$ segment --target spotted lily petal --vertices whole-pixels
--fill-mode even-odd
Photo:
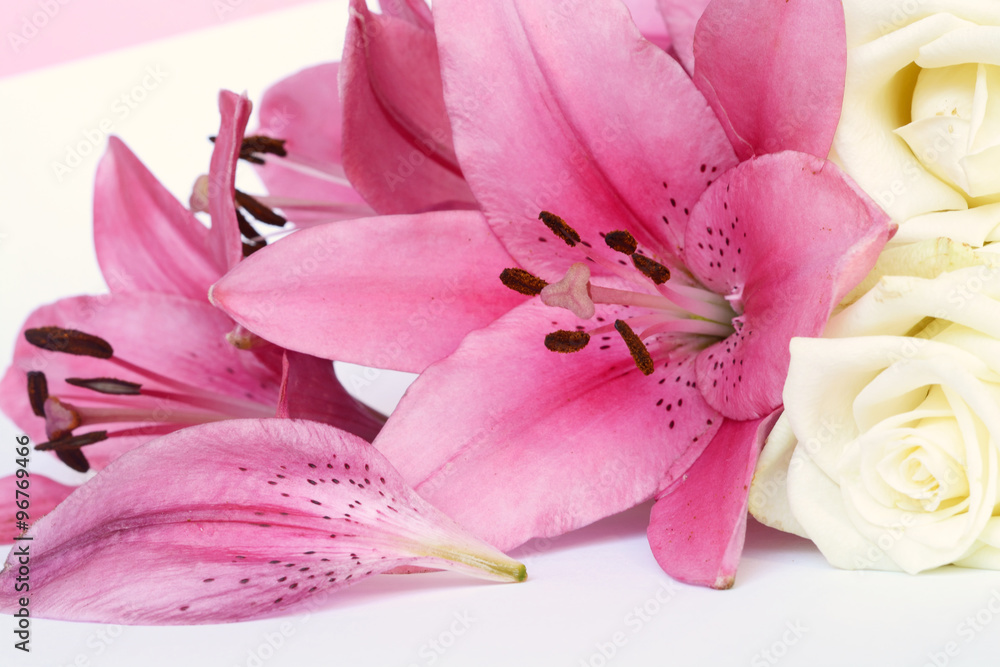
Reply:
[[[387,461],[365,441],[322,424],[289,420],[237,420],[186,429],[151,442],[116,461],[30,529],[32,614],[44,618],[134,624],[182,624],[239,621],[311,609],[337,590],[372,575],[406,565],[452,569],[495,580],[516,581],[525,579],[524,567],[466,533],[404,485]],[[9,613],[17,607],[17,553],[12,551],[0,576],[0,610]]]
[[[706,348],[698,355],[698,382],[709,403],[729,418],[750,419],[763,416],[778,408],[790,358],[788,344],[793,336],[819,336],[834,307],[868,272],[896,227],[884,212],[831,162],[801,153],[786,152],[752,159],[724,175],[704,196],[690,219],[684,252],[690,270],[708,287],[728,298],[737,311],[733,334]]]
[[[519,264],[549,280],[561,275],[576,257],[569,248],[538,232],[539,211],[550,211],[566,220],[590,243],[601,243],[597,233],[608,228],[628,229],[644,247],[669,260],[678,254],[689,212],[711,179],[736,163],[734,154],[715,115],[677,62],[641,37],[623,4],[590,0],[555,6],[531,1],[489,2],[439,0],[434,6],[447,104],[462,170],[493,229]]]
[[[572,355],[557,355],[540,344],[547,331],[576,322],[573,317],[532,301],[519,306],[484,329],[469,334],[455,354],[426,370],[412,385],[375,442],[419,493],[480,537],[506,550],[534,537],[557,535],[641,503],[682,473],[692,463],[720,426],[721,417],[704,402],[695,386],[692,359],[664,364],[648,377],[636,368],[624,343],[613,334]],[[444,414],[461,414],[462,419],[442,419]],[[613,320],[613,311],[605,309],[601,315]]]

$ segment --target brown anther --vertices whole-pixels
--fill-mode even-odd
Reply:
[[[549,284],[546,281],[520,268],[508,268],[503,270],[500,275],[500,279],[503,284],[510,289],[522,294],[529,296],[534,296],[540,294],[543,288]]]
[[[243,241],[242,248],[242,253],[244,258],[248,257],[259,250],[264,248],[267,244],[251,244]]]
[[[618,230],[607,233],[605,237],[605,243],[612,249],[622,254],[631,255],[636,252],[637,246],[637,241],[628,231],[622,230]]]
[[[42,443],[36,445],[35,449],[39,451],[54,451],[58,452],[76,450],[88,445],[103,441],[109,438],[107,431],[102,430],[75,436],[61,438]]]
[[[243,256],[246,257],[261,249],[266,246],[266,241],[260,237],[258,233],[249,223],[239,210],[235,211],[239,229],[245,240],[243,243]]]
[[[628,324],[623,320],[615,320],[615,328],[622,337],[628,347],[630,353],[636,365],[644,375],[651,375],[654,371],[654,363],[647,349],[643,343]]]
[[[571,353],[579,351],[586,347],[590,340],[590,334],[580,331],[558,330],[545,336],[545,347],[551,351],[562,353]]]
[[[29,371],[27,374],[27,388],[30,405],[34,414],[39,417],[45,417],[44,408],[44,404],[49,395],[48,392],[46,376],[41,371]]]
[[[49,351],[60,352],[81,356],[88,356],[107,360],[113,356],[113,349],[109,343],[101,338],[75,330],[50,326],[30,329],[26,330],[24,334],[26,340],[32,345]]]
[[[542,211],[539,215],[539,219],[558,237],[565,241],[571,248],[581,241],[580,235],[561,218],[556,215],[546,211]]]
[[[287,151],[285,147],[286,140],[274,138],[262,135],[252,135],[243,137],[240,151],[241,157],[257,154],[273,154],[282,157],[287,157]]]
[[[670,277],[670,272],[667,267],[641,254],[636,253],[632,255],[633,263],[637,269],[651,279],[658,285],[666,283]]]
[[[238,190],[235,190],[235,199],[236,203],[249,213],[255,219],[263,223],[275,226],[282,227],[287,223],[287,219],[280,215],[251,196]]]
[[[285,140],[273,138],[261,135],[253,135],[244,137],[241,144],[239,158],[254,164],[263,164],[266,162],[256,154],[273,154],[282,157],[287,156],[287,150],[284,148]],[[214,143],[218,136],[210,136],[209,140]]]
[[[65,382],[71,385],[88,389],[102,394],[123,395],[140,395],[141,384],[122,380],[114,378],[100,377],[87,379],[81,378],[66,378]]]
[[[57,457],[70,468],[79,472],[88,472],[90,468],[90,464],[82,451],[78,449],[71,449],[56,452]]]

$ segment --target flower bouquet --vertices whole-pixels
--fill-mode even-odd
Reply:
[[[615,575],[571,545],[611,542],[647,564],[645,593],[621,601],[612,621],[587,628],[569,660],[596,665],[653,655],[647,626],[664,627],[688,605],[724,606],[745,587],[749,608],[768,591],[768,575],[739,566],[757,536],[783,559],[817,551],[837,569],[919,572],[949,565],[998,570],[997,508],[1000,304],[996,251],[1000,185],[989,160],[1000,140],[991,99],[999,13],[975,3],[711,0],[648,3],[593,0],[478,2],[399,0],[375,9],[354,0],[336,7],[344,26],[342,59],[301,69],[258,96],[219,91],[207,157],[183,189],[166,187],[126,141],[109,136],[94,172],[92,238],[106,293],[65,297],[33,310],[21,326],[0,391],[0,406],[17,426],[12,473],[1,481],[4,538],[14,544],[0,577],[0,608],[15,618],[15,651],[29,652],[36,618],[127,625],[186,625],[289,618],[419,603],[420,588],[461,587],[464,604],[521,615],[551,572],[579,571],[586,582]],[[741,659],[760,665],[807,652],[816,623],[788,610],[741,644]],[[995,612],[986,593],[913,655],[934,665],[971,654]],[[475,615],[451,607],[442,629],[408,648],[411,663],[462,662],[459,638],[476,633]],[[416,374],[399,405],[380,412],[356,391],[386,370]],[[942,579],[881,579],[829,569],[812,576],[923,593]],[[286,620],[269,646],[273,657],[299,627]],[[458,575],[529,584],[509,587],[471,587]],[[270,661],[252,642],[230,662]],[[778,537],[755,522],[747,542],[748,512],[759,522],[810,541]],[[65,159],[52,165],[53,179],[78,177]],[[368,368],[350,380],[332,361]],[[52,479],[34,468],[51,451]]]

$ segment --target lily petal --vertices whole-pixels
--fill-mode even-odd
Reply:
[[[745,421],[726,420],[709,445],[683,476],[659,493],[652,509],[648,533],[649,542],[656,560],[668,575],[681,582],[723,589],[732,588],[744,542],[748,502],[748,488],[752,480],[758,455],[765,439],[780,414],[779,410],[768,417]]]
[[[335,202],[360,205],[364,203],[363,198],[347,184],[342,163],[342,109],[338,86],[339,63],[333,62],[307,68],[271,86],[264,94],[259,105],[260,133],[285,140],[285,148],[290,159],[320,174],[328,174],[330,178],[314,176],[288,165],[282,160],[268,156],[265,163],[257,170],[271,196],[311,202]],[[293,220],[301,220],[304,214],[289,208],[284,213]],[[328,210],[314,215],[328,220],[332,215]]]
[[[119,138],[111,136],[107,151],[98,166],[94,196],[94,237],[97,257],[107,285],[112,292],[137,291],[155,291],[204,300],[209,287],[225,272],[225,265],[217,261],[207,246],[209,230],[164,187]]]
[[[378,4],[385,15],[403,19],[418,27],[433,31],[433,21],[429,5],[423,0],[384,0]]]
[[[277,417],[307,419],[333,425],[370,442],[376,437],[385,420],[379,419],[372,410],[349,395],[336,377],[331,361],[287,350],[284,352],[282,384],[278,404]]]
[[[793,336],[819,336],[833,309],[854,285],[865,277],[896,227],[882,210],[831,162],[802,153],[786,152],[752,159],[724,175],[707,193],[693,213],[685,242],[687,264],[701,282],[719,294],[731,296],[743,309],[734,334],[702,351],[697,358],[698,383],[710,404],[731,419],[752,419],[771,413],[781,402],[781,393],[790,360],[788,345]]]
[[[671,38],[658,5],[658,0],[622,0],[628,8],[632,18],[643,37],[655,44],[665,51],[669,51],[671,47]]]
[[[451,353],[468,331],[484,326],[524,298],[502,286],[498,275],[513,263],[477,211],[456,211],[354,220],[302,230],[249,257],[212,288],[211,300],[243,326],[277,345],[320,357],[384,368],[417,372]]]
[[[29,517],[25,523],[33,523],[53,510],[57,505],[68,497],[77,487],[62,484],[38,473],[32,473],[27,478],[18,478],[14,474],[0,479],[0,491],[3,495],[0,504],[0,543],[9,544],[24,531],[17,527],[17,513],[23,509],[17,506],[16,502],[22,498],[15,495],[19,488],[15,485],[25,479],[29,485],[22,492],[28,494],[30,505],[27,511]]]
[[[465,182],[455,154],[448,117],[445,110],[437,46],[433,32],[402,19],[370,13],[364,0],[352,0],[341,75],[344,98],[344,168],[351,182],[372,206],[381,214],[410,213],[439,209],[476,208],[476,202]]]
[[[542,345],[545,333],[555,328],[571,328],[578,320],[569,313],[561,314],[533,298],[487,327],[469,334],[455,354],[428,369],[413,383],[374,443],[424,497],[476,535],[502,549],[510,549],[533,537],[555,536],[629,508],[649,498],[688,468],[720,426],[721,418],[703,400],[693,382],[694,370],[690,358],[659,365],[650,377],[638,370],[622,340],[593,341],[586,349],[567,355],[551,352]],[[597,315],[613,320],[616,312],[603,306]]]
[[[699,19],[712,0],[658,0],[659,9],[668,28],[673,48],[678,58],[688,72],[695,72],[694,45],[696,27]]]
[[[433,8],[440,49],[446,101],[455,137],[456,150],[467,181],[498,236],[521,265],[548,280],[559,277],[579,256],[546,233],[537,219],[542,210],[558,215],[594,246],[603,246],[598,233],[625,228],[653,255],[662,259],[677,257],[689,211],[712,179],[737,162],[716,118],[679,63],[641,37],[623,4],[593,0],[582,0],[569,6],[518,0],[509,2],[438,0]]]
[[[236,420],[191,428],[160,438],[118,460],[32,527],[32,614],[44,618],[138,624],[180,624],[225,622],[261,618],[312,608],[329,594],[366,577],[405,565],[452,569],[496,580],[523,581],[525,567],[469,536],[403,484],[393,469],[375,449],[359,438],[322,424],[288,420]],[[17,607],[17,556],[11,554],[0,576],[0,609],[8,613]]]
[[[241,236],[238,226],[234,201],[235,172],[245,130],[252,106],[248,98],[224,90],[219,93],[220,127],[215,142],[210,163],[208,197],[212,223],[209,236],[212,251],[217,263],[229,268],[237,264],[243,256]]]
[[[697,25],[694,42],[695,67],[694,80],[718,115],[740,159],[783,150],[795,150],[822,157],[828,156],[840,116],[846,69],[845,17],[840,0],[824,0],[806,3],[781,0],[715,0],[709,4]]]

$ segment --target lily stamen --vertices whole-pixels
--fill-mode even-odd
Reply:
[[[43,349],[106,360],[142,382],[122,379],[110,375],[90,378],[65,378],[67,384],[85,391],[79,393],[62,391],[59,397],[49,395],[48,383],[43,373],[35,372],[28,374],[28,393],[33,412],[45,419],[46,431],[51,443],[58,443],[58,447],[46,447],[60,452],[77,449],[79,443],[92,444],[116,436],[141,433],[148,435],[151,429],[163,428],[163,432],[170,432],[180,427],[236,418],[265,418],[274,416],[273,407],[257,402],[206,390],[171,378],[129,361],[116,354],[110,343],[97,336],[74,330],[57,327],[43,327],[25,330],[25,338],[32,344]],[[107,433],[96,439],[89,434],[74,436],[73,431],[78,428],[113,423],[149,424],[139,428]],[[85,471],[89,466],[82,454],[59,457],[75,469]]]

